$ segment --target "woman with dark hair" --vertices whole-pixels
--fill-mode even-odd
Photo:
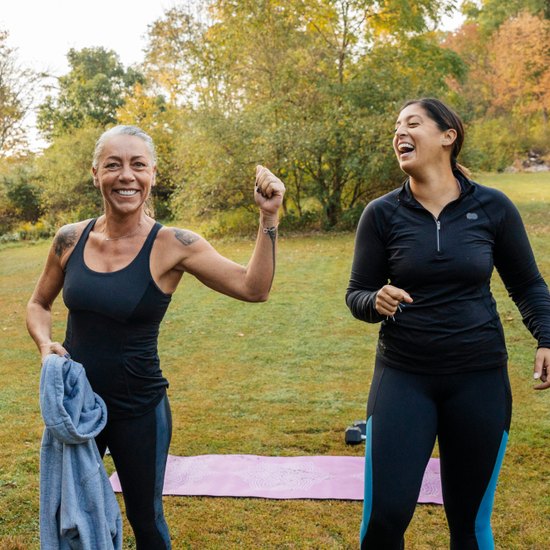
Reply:
[[[68,355],[83,365],[92,388],[107,404],[108,424],[95,439],[101,456],[109,448],[120,478],[128,519],[135,533],[137,550],[163,550],[172,547],[162,507],[162,490],[172,427],[170,408],[166,391],[168,383],[161,370],[157,348],[160,323],[185,272],[189,273],[214,290],[243,301],[260,302],[268,298],[274,274],[278,216],[285,189],[283,183],[265,167],[257,165],[254,198],[259,210],[259,228],[254,250],[247,266],[241,266],[220,255],[207,241],[191,231],[163,226],[148,215],[147,202],[155,182],[156,158],[153,142],[145,132],[134,126],[117,126],[105,132],[97,141],[92,163],[93,182],[103,197],[104,213],[96,219],[86,220],[62,227],[56,235],[44,268],[27,308],[27,327],[43,359],[49,354]],[[51,306],[61,290],[69,313],[63,345],[52,338]]]
[[[381,322],[374,373],[367,406],[365,494],[361,533],[361,548],[372,550],[404,549],[404,533],[413,515],[424,472],[437,438],[439,449],[444,502],[453,550],[490,549],[494,547],[490,519],[497,479],[505,451],[511,416],[511,399],[504,334],[490,289],[491,272],[496,267],[526,326],[538,342],[534,367],[535,389],[550,388],[550,294],[537,266],[521,219],[515,206],[500,192],[470,181],[467,171],[456,162],[465,136],[459,116],[439,100],[428,98],[406,102],[397,119],[393,145],[400,167],[408,176],[403,186],[369,203],[359,222],[346,302],[355,318],[372,323]]]

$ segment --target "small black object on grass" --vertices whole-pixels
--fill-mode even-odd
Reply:
[[[348,426],[345,431],[345,440],[346,444],[357,444],[361,443],[366,440],[366,421],[356,421],[352,426]]]

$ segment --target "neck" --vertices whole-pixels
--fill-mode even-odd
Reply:
[[[443,168],[435,167],[423,170],[422,172],[409,175],[411,191],[417,199],[434,200],[441,196],[446,196],[460,193],[460,187],[457,183],[457,180],[449,164],[448,165]]]
[[[438,173],[434,171],[430,174],[410,175],[410,188],[413,195],[417,201],[421,204],[437,218],[444,207],[449,203],[457,199],[460,195],[461,191],[461,187],[449,166],[448,169]]]
[[[104,240],[110,241],[133,237],[139,233],[145,223],[146,218],[141,211],[137,215],[129,217],[120,218],[106,214],[103,219],[103,224],[100,225],[99,231],[102,235]]]

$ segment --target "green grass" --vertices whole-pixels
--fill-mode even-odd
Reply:
[[[244,453],[271,455],[363,455],[364,446],[348,447],[343,442],[343,431],[350,422],[363,417],[372,371],[377,328],[352,319],[343,301],[353,252],[353,234],[329,234],[281,239],[278,268],[271,299],[265,304],[244,304],[216,294],[186,275],[162,326],[160,347],[163,369],[171,384],[169,391],[174,419],[173,454]],[[42,425],[38,405],[39,358],[24,326],[24,308],[46,256],[48,243],[32,245],[10,246],[0,250],[0,333],[2,338],[0,380],[0,549],[38,549],[38,462]],[[357,547],[361,502],[165,497],[165,507],[175,549],[232,548],[336,549]],[[535,345],[497,278],[494,287],[508,341],[514,401],[513,427],[496,497],[493,521],[497,548],[542,550],[548,547],[550,435],[550,392],[533,392],[532,361]],[[550,199],[550,174],[522,175],[479,175],[477,181],[503,189],[516,202],[524,216],[542,273],[550,280],[550,225],[547,218]],[[448,535],[443,510],[439,506],[420,505],[407,533],[408,549],[436,549],[448,547]],[[250,241],[214,243],[222,253],[245,264],[252,249]],[[62,339],[66,313],[59,299],[54,310],[55,338]],[[126,549],[134,548],[129,526],[125,523]]]

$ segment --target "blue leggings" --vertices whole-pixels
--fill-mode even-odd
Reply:
[[[399,550],[404,548],[404,533],[413,515],[425,470],[437,437],[439,448],[444,506],[450,530],[452,550],[492,550],[494,546],[490,520],[497,479],[503,458],[511,420],[511,392],[506,367],[466,373],[437,375],[411,373],[384,366],[377,360],[367,408],[367,427],[364,506],[360,537],[362,550]]]
[[[134,532],[137,550],[166,550],[171,548],[170,538],[163,512],[162,493],[166,463],[172,430],[171,410],[166,395],[155,408],[147,413],[137,417],[109,420],[106,427],[95,440],[102,457],[108,445],[120,480],[126,509],[126,514]]]

